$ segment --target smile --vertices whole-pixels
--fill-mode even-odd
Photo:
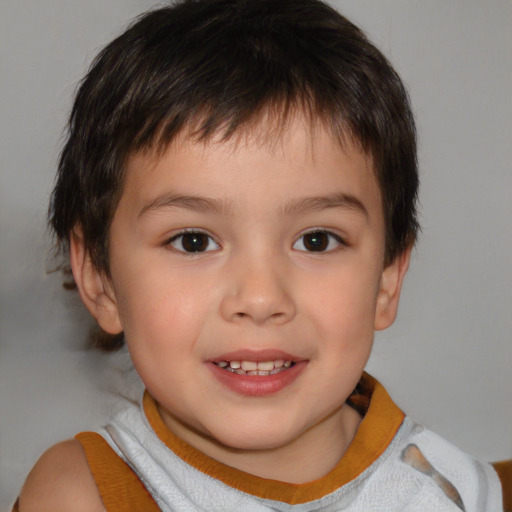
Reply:
[[[229,372],[235,373],[239,375],[244,375],[267,376],[277,374],[293,366],[295,363],[289,360],[279,360],[259,361],[259,362],[247,360],[236,360],[232,361],[220,361],[215,365]]]
[[[225,388],[238,394],[254,397],[262,397],[276,394],[295,382],[308,366],[309,361],[299,356],[273,349],[263,350],[249,350],[243,349],[223,354],[215,359],[207,361],[207,366],[216,380]]]

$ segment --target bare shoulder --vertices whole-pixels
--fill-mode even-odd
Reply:
[[[19,505],[19,512],[41,512],[50,511],[57,512],[61,511],[79,512],[83,511],[94,512],[106,512],[88,465],[85,454],[79,442],[73,439],[59,443],[48,450],[42,455],[29,474],[20,494]]]

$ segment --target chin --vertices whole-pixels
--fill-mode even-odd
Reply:
[[[221,444],[231,449],[246,451],[261,451],[277,449],[292,442],[300,436],[301,432],[295,432],[286,427],[275,422],[271,425],[258,422],[253,422],[247,425],[240,424],[236,425],[236,430],[227,432],[224,427],[217,435],[213,434],[214,439]]]

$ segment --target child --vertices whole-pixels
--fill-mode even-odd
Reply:
[[[20,497],[19,510],[213,510],[217,511],[312,510],[501,510],[501,494],[496,474],[402,414],[379,383],[364,372],[375,332],[392,324],[418,226],[415,205],[418,186],[414,124],[405,90],[391,66],[355,26],[317,0],[190,0],[148,13],[100,53],[77,94],[51,206],[51,222],[60,242],[68,250],[74,277],[83,302],[106,334],[97,343],[109,351],[126,342],[136,369],[147,389],[140,407],[127,408],[99,433],[85,432],[46,451],[29,476]]]

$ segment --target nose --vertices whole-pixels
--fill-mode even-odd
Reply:
[[[293,319],[296,313],[296,306],[291,294],[291,281],[289,273],[273,259],[261,259],[257,261],[244,260],[237,263],[233,262],[228,270],[227,285],[221,301],[221,315],[225,320],[236,323],[248,321],[258,325],[269,324],[277,325],[284,324]]]

